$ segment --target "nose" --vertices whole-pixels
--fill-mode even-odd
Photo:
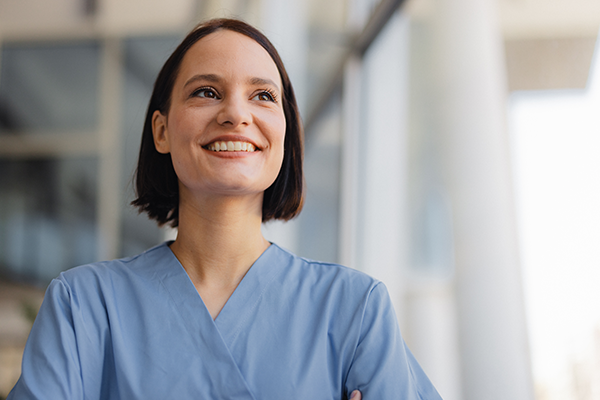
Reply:
[[[221,125],[229,125],[232,127],[236,127],[242,125],[249,125],[252,121],[252,115],[249,109],[248,100],[240,95],[232,95],[224,99],[217,115],[217,122]]]

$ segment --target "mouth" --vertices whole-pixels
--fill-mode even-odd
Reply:
[[[251,143],[243,141],[215,141],[203,147],[207,150],[217,152],[254,152],[259,150]]]

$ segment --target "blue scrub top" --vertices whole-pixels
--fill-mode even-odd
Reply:
[[[440,397],[404,343],[387,290],[382,283],[358,271],[337,265],[300,258],[272,244],[249,270],[214,321],[183,267],[165,243],[134,257],[82,266],[67,271],[51,282],[25,348],[21,376],[7,400],[54,399],[229,399],[233,400],[328,399],[346,399],[355,388],[362,392],[364,400],[398,399],[409,400],[436,400]]]

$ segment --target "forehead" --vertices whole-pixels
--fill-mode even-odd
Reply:
[[[189,48],[182,61],[177,79],[181,81],[197,74],[215,74],[227,78],[245,79],[260,78],[271,79],[281,87],[281,80],[277,66],[267,51],[252,38],[233,31],[223,29],[205,36]]]

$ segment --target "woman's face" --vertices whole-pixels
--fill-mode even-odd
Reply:
[[[170,108],[166,116],[157,111],[153,114],[153,132],[156,149],[161,153],[170,153],[180,184],[180,195],[185,195],[182,191],[203,195],[259,195],[274,182],[282,165],[286,124],[282,101],[282,84],[277,67],[265,49],[251,38],[229,30],[220,30],[204,37],[194,44],[184,56],[172,92]]]

